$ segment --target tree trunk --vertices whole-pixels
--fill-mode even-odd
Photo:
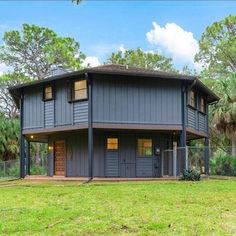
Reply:
[[[40,164],[40,143],[36,143],[36,147],[35,160],[36,164]]]
[[[232,156],[236,156],[236,143],[234,138],[231,139],[232,145]]]

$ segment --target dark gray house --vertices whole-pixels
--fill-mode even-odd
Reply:
[[[208,105],[216,102],[219,98],[196,77],[118,65],[105,65],[50,77],[42,80],[24,84],[10,88],[10,92],[20,109],[21,115],[21,178],[29,173],[29,142],[48,142],[48,176],[85,177],[158,177],[166,175],[178,174],[184,169],[185,151],[176,157],[165,159],[163,155],[163,150],[179,147],[185,147],[190,139],[205,138],[205,146],[208,146]],[[208,170],[208,152],[206,148],[205,155],[205,162],[206,174]]]

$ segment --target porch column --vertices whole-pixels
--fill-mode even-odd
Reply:
[[[92,102],[93,104],[92,97],[92,81],[91,76],[89,76],[86,72],[86,75],[85,75],[87,79],[88,87],[88,97],[89,95],[88,102],[88,177],[89,175],[90,179],[93,179],[93,160],[94,156],[93,149],[93,111]]]
[[[186,103],[187,97],[186,88],[184,84],[182,87],[182,130],[180,134],[180,150],[178,150],[178,155],[180,155],[180,159],[179,160],[181,164],[180,165],[180,171],[184,171],[182,170],[185,169],[186,165],[186,130],[186,126],[187,106],[187,101]]]
[[[209,175],[209,139],[207,136],[204,140],[204,162],[205,174],[208,175]]]
[[[26,175],[30,175],[30,143],[27,139],[26,142]]]

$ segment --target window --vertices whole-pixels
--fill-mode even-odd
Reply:
[[[52,86],[48,86],[44,87],[44,93],[43,98],[44,96],[44,100],[49,100],[53,99],[53,90]]]
[[[138,139],[138,156],[142,156],[143,157],[148,156],[152,156],[153,154],[152,139]]]
[[[194,91],[190,91],[188,97],[188,105],[193,106],[191,107],[196,107],[196,93]]]
[[[118,150],[118,138],[107,138],[107,150]]]
[[[206,107],[205,100],[202,96],[200,99],[200,111],[204,113],[206,112]]]
[[[76,81],[74,82],[73,91],[73,100],[78,100],[87,99],[87,81],[85,80],[79,80],[81,81]]]

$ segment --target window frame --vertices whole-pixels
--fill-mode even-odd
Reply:
[[[44,86],[43,87],[43,100],[44,102],[49,101],[55,100],[54,99],[54,85],[52,84],[48,84]],[[45,94],[46,95],[45,91],[47,87],[48,88],[49,87],[51,87],[52,91],[51,90],[52,96],[51,98],[46,98]]]
[[[193,109],[197,109],[197,96],[198,98],[196,91],[192,90],[191,90],[189,91],[188,92],[187,101],[187,105],[193,108]],[[194,104],[191,104],[192,99],[191,95],[193,94],[194,96]]]
[[[84,101],[88,100],[88,83],[86,79],[85,78],[81,78],[81,79],[74,80],[71,82],[70,91],[70,99],[69,103],[70,102]],[[75,91],[79,91],[80,90],[86,90],[86,98],[76,99],[75,98]],[[75,83],[80,81],[85,81],[86,85],[86,88],[84,89],[75,90]]]
[[[138,137],[136,143],[137,147],[136,149],[137,157],[152,158],[154,155],[154,150],[153,139],[148,137],[140,137],[139,139]],[[151,154],[149,155],[140,155],[139,150],[139,140],[151,140]],[[143,150],[143,147],[142,148]]]
[[[114,136],[110,137],[107,137],[106,140],[106,151],[118,151],[119,149],[119,138],[117,137],[112,137]],[[117,146],[117,148],[108,148],[108,144],[115,144],[113,143],[109,143],[108,140],[111,139],[116,139],[117,141],[117,143],[115,143]]]
[[[207,111],[206,107],[207,105],[206,100],[204,96],[200,95],[199,98],[199,107],[198,108],[199,112],[204,113],[202,114],[206,114],[206,109]],[[203,110],[202,107],[202,100],[203,102]]]

